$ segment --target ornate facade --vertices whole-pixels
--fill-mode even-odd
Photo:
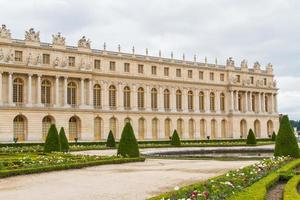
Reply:
[[[193,61],[186,61],[184,54],[182,60],[173,59],[173,53],[170,58],[163,58],[160,51],[158,57],[150,56],[147,49],[145,55],[136,55],[133,47],[132,53],[122,53],[119,45],[117,52],[107,51],[105,43],[103,50],[97,50],[91,49],[91,42],[84,35],[78,42],[78,47],[66,46],[64,37],[59,33],[53,36],[53,44],[40,42],[39,32],[32,29],[26,31],[24,40],[12,39],[10,31],[4,24],[0,30],[0,142],[12,141],[15,137],[20,141],[43,141],[51,123],[55,123],[59,127],[64,127],[70,140],[91,141],[105,139],[110,129],[119,139],[122,128],[128,120],[132,123],[136,136],[140,140],[153,140],[168,139],[175,128],[184,139],[206,139],[245,138],[249,128],[253,129],[257,137],[266,137],[278,129],[279,119],[277,108],[277,90],[271,63],[263,70],[257,61],[252,68],[248,68],[247,61],[243,60],[240,67],[236,66],[232,57],[227,60],[226,65],[214,64],[208,64],[206,58],[204,63],[197,62],[195,56]]]

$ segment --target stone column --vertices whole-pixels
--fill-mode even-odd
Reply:
[[[176,92],[175,87],[172,87],[170,93],[171,91],[170,96],[170,106],[171,112],[177,112],[176,107]]]
[[[273,113],[274,109],[274,97],[273,93],[271,93],[270,100],[270,106],[269,106],[270,108],[269,112],[272,113]]]
[[[80,85],[80,107],[83,108],[85,107],[85,103],[84,88],[84,78],[81,78]]]
[[[231,111],[234,111],[234,91],[232,90],[230,91],[231,101],[231,109],[230,107]]]
[[[2,92],[2,84],[3,86],[2,79],[2,71],[0,71],[0,107],[3,103]]]
[[[187,90],[188,89],[184,88],[181,90],[183,91],[182,94],[182,106],[183,112],[188,112],[188,99]]]
[[[275,93],[274,96],[274,112],[277,113],[278,111],[278,106],[277,97],[277,93]]]
[[[41,101],[41,76],[39,73],[37,76],[37,106],[41,107],[42,106]]]
[[[258,112],[261,112],[261,95],[262,94],[258,93]]]
[[[103,81],[103,85],[102,83],[103,87],[103,108],[104,110],[108,110],[109,108],[109,96],[108,92],[109,94],[108,87],[108,83],[107,81]]]
[[[158,102],[157,100],[158,104],[158,111],[164,111],[164,97],[163,90],[162,86],[159,86],[158,93]]]
[[[14,73],[10,72],[9,71],[8,84],[8,103],[11,107],[13,104],[13,85],[12,74]]]
[[[252,101],[252,92],[249,92],[249,111],[252,112],[253,112],[252,103],[253,99]]]
[[[123,87],[123,86],[122,82],[119,82],[118,85],[118,90],[119,102],[118,107],[119,105],[118,109],[120,110],[124,110],[124,102],[123,104],[124,100]]]
[[[248,98],[248,91],[246,91],[245,94],[245,112],[248,112],[249,111]]]
[[[262,100],[261,98],[262,104],[262,112],[265,112],[266,111],[265,104],[265,93],[262,93]]]
[[[28,88],[27,97],[28,97],[27,100],[27,107],[32,107],[32,74],[28,74],[28,86],[27,90]]]
[[[88,105],[89,103],[89,108],[92,108],[93,106],[93,81],[91,77],[89,80],[88,86],[89,88],[89,102]]]
[[[131,103],[130,101],[132,109],[133,110],[137,110],[138,106],[137,105],[137,89],[136,84],[134,84],[132,85],[131,98]]]
[[[59,107],[60,103],[59,102],[59,77],[60,76],[56,75],[55,84],[55,107]]]
[[[205,92],[205,112],[208,113],[210,112],[210,92],[211,91],[207,90]]]
[[[216,100],[215,98],[216,104],[216,112],[219,113],[220,113],[220,91],[216,91]]]
[[[200,112],[199,105],[199,89],[196,89],[194,92],[193,98],[194,108],[194,112],[198,112],[199,113]]]
[[[239,107],[238,96],[239,91],[237,90],[235,94],[235,110],[238,111],[239,111]]]
[[[151,90],[150,85],[147,85],[146,88],[145,103],[146,111],[151,111]]]
[[[67,100],[67,95],[68,97],[67,92],[68,79],[67,81],[68,77],[65,76],[64,79],[64,91],[63,89],[64,95],[64,107],[69,107]]]

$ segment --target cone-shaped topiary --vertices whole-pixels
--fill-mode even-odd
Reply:
[[[180,138],[178,134],[176,129],[175,129],[172,135],[171,140],[171,145],[174,146],[180,146],[181,144]]]
[[[55,124],[52,124],[49,129],[44,146],[44,152],[48,153],[51,152],[56,151],[60,151],[60,146],[59,137]]]
[[[271,137],[272,141],[276,141],[276,134],[273,130],[272,136]]]
[[[121,138],[119,143],[118,148],[117,154],[122,156],[125,157],[138,157],[140,156],[138,144],[134,134],[134,132],[130,123],[128,122],[127,122],[124,127],[122,133]]]
[[[65,134],[64,128],[62,126],[59,133],[60,145],[60,151],[63,152],[68,152],[69,150],[69,145],[68,140]]]
[[[279,130],[276,139],[275,147],[274,156],[288,156],[288,155],[292,157],[299,158],[300,156],[299,148],[298,145],[297,140],[292,127],[291,126],[289,119],[287,115],[284,115],[281,120]]]
[[[249,129],[249,130],[246,143],[249,145],[254,145],[258,142],[256,142],[256,138],[254,133],[252,129]]]
[[[111,130],[110,131],[107,138],[106,146],[109,147],[114,148],[116,145],[114,136]]]

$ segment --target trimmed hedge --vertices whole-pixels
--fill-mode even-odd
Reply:
[[[252,129],[250,127],[248,134],[246,144],[249,145],[256,145],[257,144],[255,135]]]
[[[116,147],[116,144],[114,136],[111,130],[110,129],[108,136],[106,144],[106,148],[107,147],[113,148]]]
[[[59,133],[60,145],[60,151],[63,152],[68,152],[69,150],[69,145],[68,140],[65,134],[64,128],[62,126]]]
[[[176,129],[175,129],[172,135],[171,141],[171,145],[174,146],[180,146],[181,144],[180,138],[178,134]]]
[[[273,130],[272,136],[271,137],[272,141],[276,141],[276,134]]]
[[[130,123],[128,122],[127,122],[124,127],[122,133],[119,145],[118,146],[117,155],[120,155],[124,157],[139,157],[140,155],[138,144],[132,127]]]
[[[87,162],[75,163],[66,164],[49,166],[33,168],[20,169],[6,170],[0,170],[0,178],[2,178],[12,176],[29,174],[36,173],[41,173],[45,172],[61,170],[72,169],[78,169],[86,167],[101,165],[112,164],[119,164],[133,162],[141,162],[145,161],[145,158],[140,157],[138,158],[120,158],[108,160],[91,161]]]
[[[55,124],[52,124],[49,129],[48,132],[45,143],[44,148],[44,152],[51,153],[49,152],[60,151],[60,144],[59,137]]]
[[[283,199],[286,200],[293,200],[300,199],[300,194],[299,194],[297,189],[298,185],[299,183],[300,185],[300,176],[294,176],[294,177],[290,179],[287,183],[284,188]]]

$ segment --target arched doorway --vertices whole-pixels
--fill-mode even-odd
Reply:
[[[52,116],[48,115],[49,116],[45,116],[42,121],[42,136],[43,140],[45,140],[47,136],[49,129],[52,123],[53,125],[55,122],[54,118]]]
[[[221,122],[221,138],[227,138],[228,137],[227,134],[227,123],[225,119],[224,118]]]
[[[74,139],[80,140],[81,125],[79,117],[75,116],[74,116],[69,119],[69,140],[76,140]]]
[[[100,117],[96,117],[94,120],[94,139],[97,140],[101,140],[103,127],[103,121]]]
[[[240,122],[240,135],[243,137],[241,138],[246,138],[247,136],[247,124],[245,119],[242,119]]]
[[[272,135],[274,131],[273,122],[270,120],[268,120],[267,125],[267,131],[268,135]]]
[[[158,139],[158,120],[159,119],[155,118],[153,119],[152,120],[152,139],[154,140]]]
[[[25,141],[27,138],[27,120],[25,116],[23,115],[18,115],[14,118],[13,123],[13,136],[15,139],[16,137],[18,141]]]
[[[171,134],[171,121],[168,117],[166,120],[165,118],[165,137],[166,139],[170,138]]]
[[[211,139],[215,139],[217,135],[217,123],[215,119],[214,119],[212,120],[211,121]]]
[[[141,117],[140,119],[139,117],[138,130],[138,138],[141,140],[145,139],[145,119]]]
[[[259,138],[261,137],[261,132],[260,121],[259,120],[255,120],[254,123],[254,132],[256,137]]]
[[[200,122],[200,137],[201,139],[205,139],[206,131],[206,123],[205,119],[201,119]]]
[[[189,122],[189,137],[190,139],[194,139],[195,135],[195,124],[193,119],[190,119]]]
[[[177,122],[177,131],[180,137],[181,138],[182,138],[184,129],[183,126],[183,120],[182,119],[178,119]]]

